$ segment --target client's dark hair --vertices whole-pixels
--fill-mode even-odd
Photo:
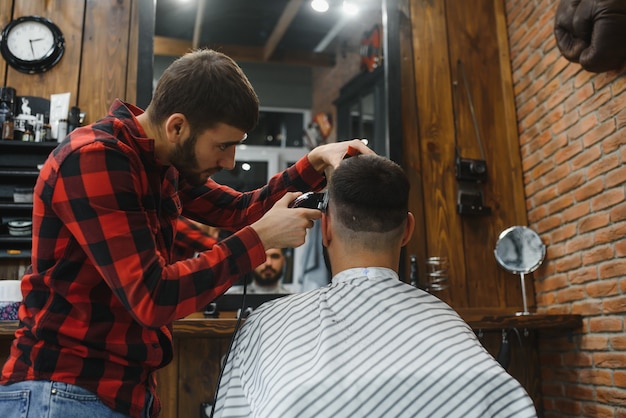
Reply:
[[[342,161],[332,174],[329,184],[329,207],[340,223],[349,230],[356,232],[386,233],[398,229],[407,218],[409,191],[410,187],[408,179],[403,170],[399,165],[384,157],[377,155],[359,155]]]

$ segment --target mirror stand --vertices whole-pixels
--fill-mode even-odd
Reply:
[[[503,268],[511,273],[520,275],[520,279],[523,304],[523,312],[517,312],[516,316],[528,315],[532,314],[528,311],[525,281],[525,275],[534,271],[540,266],[544,259],[547,249],[536,232],[529,228],[524,226],[514,226],[502,231],[497,241],[494,253],[496,260]]]
[[[521,288],[523,303],[523,312],[516,312],[516,316],[529,315],[531,314],[528,310],[527,305],[527,300],[525,284],[525,276],[523,272],[520,273],[520,280]]]

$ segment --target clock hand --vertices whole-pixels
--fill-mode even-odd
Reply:
[[[29,40],[31,51],[33,58],[35,58],[35,54],[33,46],[33,40],[30,40],[29,38]]]

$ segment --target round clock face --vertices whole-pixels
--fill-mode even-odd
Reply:
[[[37,16],[25,16],[10,22],[1,34],[0,45],[0,51],[8,64],[22,72],[29,73],[38,73],[46,71],[56,64],[62,56],[64,51],[64,38],[58,27],[48,19]]]

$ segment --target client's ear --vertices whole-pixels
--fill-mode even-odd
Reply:
[[[407,221],[405,226],[405,230],[402,239],[401,246],[405,246],[409,241],[412,236],[414,230],[415,224],[415,220],[413,215],[410,211],[407,214]]]

